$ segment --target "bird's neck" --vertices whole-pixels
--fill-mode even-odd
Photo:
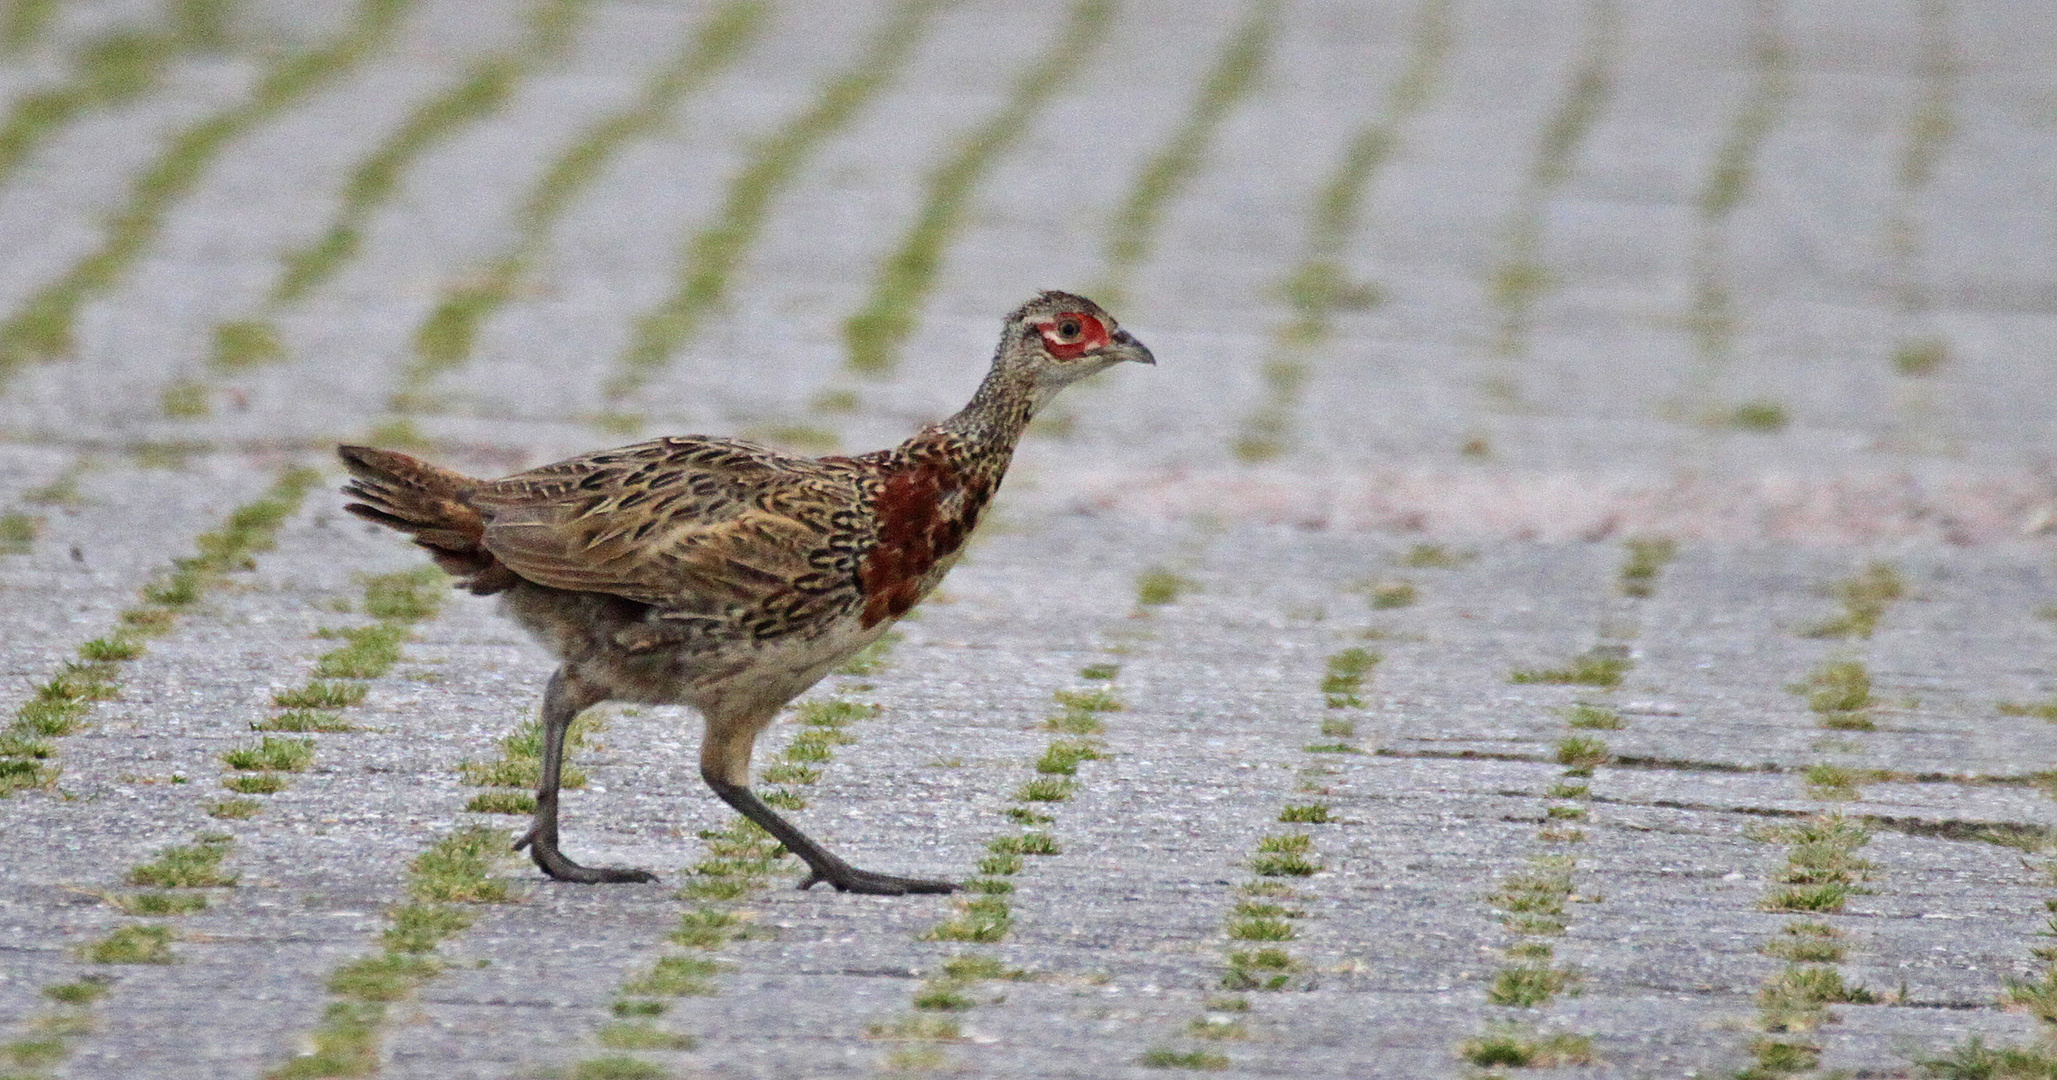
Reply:
[[[990,452],[1010,455],[1031,419],[1044,403],[1030,376],[996,367],[989,373],[967,406],[938,426],[947,433]]]

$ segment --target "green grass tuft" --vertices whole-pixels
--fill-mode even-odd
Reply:
[[[312,740],[298,739],[283,739],[266,736],[257,744],[237,747],[220,754],[221,761],[230,768],[240,770],[298,772],[303,771],[313,762],[314,746]]]
[[[262,804],[252,799],[238,798],[210,804],[206,809],[211,817],[226,820],[241,820],[253,817],[261,810]]]
[[[1024,784],[1014,795],[1017,800],[1028,802],[1060,802],[1068,800],[1075,793],[1076,787],[1075,782],[1059,777],[1042,777]]]
[[[117,928],[108,935],[84,947],[81,955],[89,962],[103,964],[138,964],[167,965],[177,963],[178,959],[169,947],[178,935],[171,928],[159,925],[128,925]]]
[[[1163,606],[1175,603],[1193,584],[1189,579],[1168,570],[1159,568],[1146,571],[1137,577],[1137,604],[1144,606]]]
[[[1757,433],[1776,433],[1788,426],[1790,419],[1786,409],[1776,401],[1756,400],[1737,405],[1726,419],[1727,426],[1743,431]]]
[[[229,841],[206,839],[196,844],[168,847],[160,850],[155,860],[132,868],[126,877],[128,884],[155,888],[187,888],[230,887],[237,884],[240,876],[220,870],[220,865],[230,848]]]
[[[1561,994],[1575,991],[1579,981],[1578,973],[1566,968],[1532,965],[1522,965],[1500,969],[1487,989],[1487,1001],[1492,1004],[1521,1008],[1534,1008]]]
[[[1036,764],[1037,771],[1045,774],[1071,776],[1076,774],[1079,763],[1090,760],[1098,760],[1104,756],[1094,744],[1083,741],[1058,741],[1050,744]]]
[[[109,900],[124,914],[149,917],[172,917],[192,914],[208,909],[208,898],[202,894],[184,894],[160,892],[145,892],[133,894],[112,896]]]
[[[33,550],[34,541],[40,535],[43,525],[43,519],[22,512],[11,512],[0,516],[0,555],[26,554]]]
[[[1536,684],[1577,685],[1609,688],[1618,687],[1633,664],[1627,657],[1603,651],[1595,650],[1580,655],[1563,667],[1551,669],[1518,669],[1510,674],[1509,681],[1515,684]]]
[[[698,1042],[691,1036],[665,1031],[647,1023],[615,1022],[602,1027],[595,1037],[604,1048],[619,1050],[650,1050],[681,1051],[694,1049]],[[670,1075],[660,1070],[658,1076]]]
[[[360,730],[357,726],[342,720],[338,713],[308,709],[291,709],[264,720],[251,723],[252,730],[262,732],[315,733],[346,733]]]
[[[510,897],[507,883],[488,877],[492,866],[511,849],[507,833],[483,826],[471,826],[456,831],[442,838],[416,858],[411,865],[410,895],[419,902],[463,902],[486,903],[508,902]]]
[[[1499,1026],[1482,1037],[1466,1041],[1459,1048],[1459,1056],[1472,1065],[1479,1067],[1547,1068],[1594,1064],[1598,1060],[1589,1037],[1567,1033],[1539,1036],[1515,1026]]]
[[[1230,1059],[1216,1052],[1201,1050],[1180,1051],[1164,1047],[1154,1047],[1145,1051],[1138,1061],[1142,1066],[1154,1068],[1174,1068],[1201,1071],[1218,1071],[1230,1068],[1232,1064]]]

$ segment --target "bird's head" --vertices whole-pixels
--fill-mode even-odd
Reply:
[[[1044,291],[1008,316],[994,367],[1030,384],[1038,407],[1069,383],[1124,361],[1155,365],[1151,351],[1117,324],[1101,307],[1085,297],[1058,291]]]

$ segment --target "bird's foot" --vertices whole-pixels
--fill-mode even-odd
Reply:
[[[532,831],[514,844],[513,850],[529,849],[532,859],[541,870],[555,880],[584,884],[617,883],[653,883],[659,880],[655,875],[643,870],[631,868],[587,867],[570,860],[559,851],[554,842],[539,842],[536,832]]]
[[[806,890],[818,883],[829,883],[839,891],[870,895],[947,894],[958,890],[960,886],[946,881],[906,878],[863,871],[845,865],[831,868],[813,868],[809,876],[798,885],[799,889]]]

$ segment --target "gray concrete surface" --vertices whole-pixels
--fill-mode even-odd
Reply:
[[[992,945],[928,940],[958,900],[860,898],[774,887],[723,903],[757,932],[718,949],[714,996],[678,998],[656,1023],[695,1049],[610,1051],[599,1043],[626,984],[666,954],[719,806],[696,778],[697,720],[680,709],[610,710],[566,809],[570,853],[657,870],[659,886],[559,887],[508,858],[516,902],[486,906],[376,1034],[382,1076],[423,1078],[589,1076],[611,1055],[675,1076],[1160,1076],[1152,1051],[1250,1076],[1473,1076],[1461,1048],[1509,1023],[1591,1037],[1592,1057],[1552,1076],[1721,1076],[1749,1065],[1785,915],[1761,910],[1789,851],[1765,830],[1832,812],[1869,821],[1869,879],[1838,914],[1844,980],[1878,995],[1793,1038],[1820,1048],[1819,1071],[1897,1077],[1968,1039],[2027,1044],[2051,1034],[2004,994],[2043,966],[2056,729],[1997,707],[2057,695],[2053,363],[2057,362],[2057,8],[2022,0],[1749,4],[1281,0],[1267,64],[1170,201],[1116,313],[1161,360],[1074,391],[1024,448],[986,533],[875,674],[835,677],[818,692],[883,707],[825,767],[799,820],[864,866],[969,878],[1052,736],[1042,725],[1090,664],[1119,663],[1103,747],[1047,827],[1063,848],[1015,876],[1012,931]],[[918,214],[928,174],[998,107],[1070,9],[1056,0],[961,0],[938,13],[904,71],[811,157],[772,206],[719,315],[628,402],[600,389],[750,153],[856,57],[888,5],[770,3],[765,34],[660,128],[623,146],[550,232],[530,276],[413,417],[437,459],[488,474],[623,440],[621,413],[643,434],[747,432],[869,450],[955,408],[978,380],[1000,315],[1038,288],[1104,284],[1111,217],[1178,128],[1250,4],[1123,0],[1094,52],[979,184],[896,372],[875,380],[845,371],[840,330]],[[458,772],[531,712],[547,669],[486,602],[454,596],[348,716],[361,732],[316,735],[316,762],[247,820],[215,820],[229,749],[335,644],[316,629],[358,626],[361,579],[418,561],[396,538],[350,519],[325,481],[263,552],[128,662],[82,733],[55,740],[56,781],[0,800],[0,1034],[26,1077],[257,1078],[309,1051],[337,966],[374,951],[416,853],[476,816]],[[321,233],[352,170],[420,103],[522,32],[520,4],[421,0],[396,46],[224,148],[131,268],[82,307],[75,354],[15,371],[0,397],[0,511],[39,523],[26,552],[0,555],[0,707],[8,716],[288,461],[328,467],[327,444],[376,430],[434,302],[511,241],[528,188],[568,144],[623,105],[716,4],[593,0],[567,57],[527,73],[509,101],[425,150],[370,219],[361,251],[316,295],[276,310],[284,361],[242,373],[207,365],[214,325],[258,315],[285,253]],[[155,93],[61,127],[0,190],[0,314],[88,254],[171,133],[241,101],[271,56],[339,31],[343,4],[251,0],[223,52],[178,55]],[[1244,462],[1233,442],[1264,402],[1315,195],[1442,17],[1449,39],[1368,185],[1340,261],[1386,302],[1335,313],[1284,407],[1283,456]],[[1322,870],[1291,880],[1290,987],[1245,993],[1244,1039],[1199,1039],[1191,1025],[1220,1011],[1232,923],[1261,836],[1307,831]],[[1572,856],[1571,901],[1550,961],[1580,981],[1532,1009],[1487,1001],[1516,944],[1491,897],[1545,856]],[[197,915],[141,919],[109,902],[156,850],[218,831],[240,880]],[[67,0],[44,37],[0,63],[0,110],[63,78],[93,35],[165,17],[156,4]],[[976,984],[948,1042],[884,1038],[947,958],[991,954],[1031,977]],[[1616,43],[1600,103],[1546,188],[1534,178],[1599,18]],[[1797,686],[1835,660],[1865,665],[1876,730],[1824,731]],[[1867,640],[1806,636],[1839,610],[1833,588],[1877,562],[1904,583]],[[1766,66],[1787,86],[1748,145],[1740,198],[1717,214],[1704,199]],[[175,926],[176,965],[96,965],[80,951],[121,925]],[[1615,689],[1510,683],[1599,645],[1634,661]],[[1383,655],[1354,709],[1324,706],[1325,659],[1352,646]],[[1620,595],[1627,537],[1679,542],[1648,599]],[[1510,350],[1495,275],[1525,259],[1547,271]],[[1615,757],[1566,798],[1560,740],[1597,736]],[[1138,579],[1160,569],[1188,580],[1176,603],[1139,605]],[[68,1012],[44,988],[111,976],[104,998]],[[1565,711],[1580,702],[1617,709],[1622,728],[1575,732]],[[1898,371],[1894,352],[1913,339],[1943,343],[1933,372]],[[1726,418],[1753,400],[1785,411],[1779,431],[1744,430]],[[198,385],[208,415],[167,415],[165,390]],[[1821,765],[1858,770],[1844,798],[1805,781]],[[1282,807],[1319,799],[1333,823],[1281,826]],[[1414,603],[1374,608],[1376,586],[1406,582]],[[1457,555],[1447,568],[1409,564],[1420,543]],[[1925,138],[1933,170],[1910,180],[1902,161]],[[1705,330],[1709,291],[1726,296],[1726,330]]]

